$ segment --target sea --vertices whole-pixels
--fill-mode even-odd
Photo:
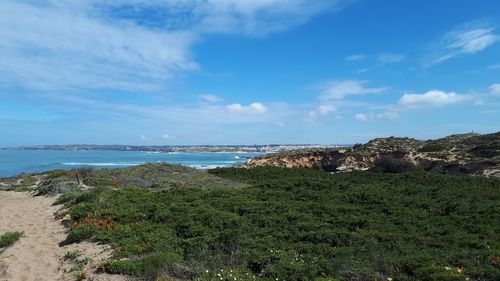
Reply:
[[[0,150],[0,177],[7,177],[23,173],[34,173],[57,169],[72,169],[82,167],[105,168],[128,167],[148,163],[155,163],[162,162],[174,164],[178,164],[199,169],[210,169],[220,167],[228,167],[243,163],[253,157],[260,155],[260,153],[210,153],[212,152],[200,153],[170,152],[171,153],[128,151],[74,151],[52,150]]]

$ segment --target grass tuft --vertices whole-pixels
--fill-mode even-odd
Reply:
[[[83,252],[79,250],[72,250],[74,251],[69,251],[64,255],[64,259],[67,260],[75,260],[79,258],[79,257],[83,255]]]
[[[1,252],[6,248],[12,245],[18,240],[25,235],[24,234],[23,232],[19,232],[15,231],[17,232],[7,232],[1,235],[0,238],[0,252]]]

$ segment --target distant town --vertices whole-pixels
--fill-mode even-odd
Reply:
[[[228,153],[245,152],[249,153],[253,152],[268,153],[286,151],[295,149],[314,148],[332,148],[349,147],[353,145],[330,145],[308,144],[279,144],[257,145],[203,145],[169,146],[147,146],[125,145],[96,145],[79,144],[75,145],[46,145],[26,146],[3,148],[3,150],[53,150],[76,151],[136,151],[159,152],[165,153],[174,152],[211,152]]]

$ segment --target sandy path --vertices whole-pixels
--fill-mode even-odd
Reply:
[[[80,249],[96,263],[99,257],[105,257],[109,250],[104,246],[100,246],[88,243],[60,247],[59,243],[64,240],[66,236],[64,227],[60,221],[56,221],[53,214],[58,210],[59,206],[51,206],[55,199],[54,197],[32,196],[24,192],[0,192],[0,234],[9,231],[23,231],[26,235],[0,255],[0,281],[43,281],[74,280],[74,273],[66,272],[72,266],[63,260],[64,254],[71,250]],[[119,276],[100,275],[98,276],[90,276],[90,280],[125,280]]]

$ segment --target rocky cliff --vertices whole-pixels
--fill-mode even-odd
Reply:
[[[358,144],[351,148],[335,149],[310,149],[296,150],[280,153],[264,155],[250,160],[246,163],[245,167],[268,166],[316,168],[331,172],[378,169],[398,171],[413,167],[413,168],[428,171],[433,171],[448,174],[472,174],[476,175],[500,177],[500,132],[490,134],[470,134],[452,135],[444,138],[424,141],[408,138],[400,138],[394,137],[374,139],[365,144]]]

